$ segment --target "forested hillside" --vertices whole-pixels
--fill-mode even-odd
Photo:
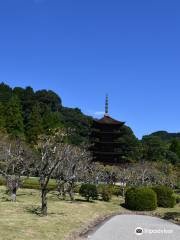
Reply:
[[[73,134],[70,138],[70,142],[77,145],[83,142],[87,143],[89,139],[90,128],[92,121],[92,117],[84,115],[79,108],[68,108],[63,106],[61,98],[54,92],[50,90],[43,90],[35,91],[30,87],[23,88],[19,87],[12,88],[4,83],[0,83],[0,129],[5,130],[10,136],[23,139],[29,144],[33,145],[36,143],[38,136],[44,133],[47,134],[49,129],[58,128],[70,128],[74,130]],[[132,162],[139,160],[156,161],[165,161],[174,164],[180,164],[180,133],[168,133],[164,131],[159,131],[143,137],[141,141],[137,139],[130,127],[124,126],[123,129],[123,135],[121,139],[125,161]]]
[[[154,136],[159,137],[162,141],[166,143],[170,143],[172,140],[176,138],[176,139],[180,140],[180,132],[178,133],[169,133],[166,131],[157,131],[159,132],[155,132],[149,135],[150,136]]]
[[[11,136],[15,137],[19,137],[25,139],[29,143],[35,143],[39,134],[46,133],[50,129],[60,127],[70,127],[74,129],[75,133],[71,139],[72,142],[78,144],[84,141],[87,141],[87,137],[92,118],[83,114],[78,108],[73,109],[71,108],[63,107],[61,99],[55,92],[48,90],[43,90],[35,91],[30,87],[24,88],[16,87],[13,89],[9,86],[1,82],[0,87],[0,127],[5,129]]]

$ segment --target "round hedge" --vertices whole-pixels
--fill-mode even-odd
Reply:
[[[98,198],[98,193],[96,185],[92,184],[82,184],[79,190],[79,194],[83,197],[88,201],[91,199],[95,200],[96,199]]]
[[[157,207],[157,197],[155,192],[150,188],[145,187],[143,188],[132,188],[127,190],[125,196],[125,204],[127,208],[131,210],[142,211],[148,211],[155,210]]]
[[[166,186],[157,186],[152,189],[156,192],[157,196],[157,202],[159,207],[169,208],[173,208],[174,207],[176,202],[176,198],[173,195],[173,190]]]

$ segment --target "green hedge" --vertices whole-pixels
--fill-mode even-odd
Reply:
[[[157,186],[152,189],[156,192],[157,196],[157,202],[159,207],[169,208],[173,208],[174,207],[176,203],[176,199],[173,195],[173,190],[166,186]]]
[[[89,199],[96,200],[98,197],[98,193],[96,185],[92,184],[82,184],[79,191],[79,194],[83,197],[88,201],[91,200]]]
[[[156,193],[150,188],[145,187],[141,188],[131,188],[126,191],[125,198],[125,205],[128,209],[132,210],[141,211],[148,211],[155,210],[157,207],[157,198]]]
[[[41,190],[40,189],[39,179],[37,178],[29,178],[27,179],[26,179],[23,181],[22,188],[33,189]],[[57,185],[55,180],[51,179],[48,184],[48,190],[55,190],[57,189]]]
[[[20,187],[30,189],[35,189],[40,190],[39,178],[33,177],[29,178],[27,178],[23,180],[22,181],[22,186]],[[57,185],[55,180],[51,179],[49,182],[48,187],[49,190],[55,190],[57,189]],[[5,185],[6,183],[4,178],[2,177],[0,177],[0,185]]]

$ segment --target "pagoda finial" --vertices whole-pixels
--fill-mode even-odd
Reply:
[[[109,102],[108,99],[108,94],[106,94],[106,98],[105,107],[105,116],[108,116],[108,106]]]

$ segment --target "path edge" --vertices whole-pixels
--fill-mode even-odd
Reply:
[[[165,220],[162,216],[161,215],[157,213],[132,211],[127,211],[129,210],[122,212],[117,212],[104,215],[97,218],[92,221],[86,225],[85,225],[80,229],[77,231],[72,232],[71,234],[64,238],[66,239],[63,240],[83,240],[87,239],[90,234],[94,233],[97,229],[103,225],[113,217],[115,216],[122,215],[131,215],[131,214],[135,215],[139,215],[155,217]],[[177,225],[180,225],[180,222],[179,222],[172,220],[166,220]]]

